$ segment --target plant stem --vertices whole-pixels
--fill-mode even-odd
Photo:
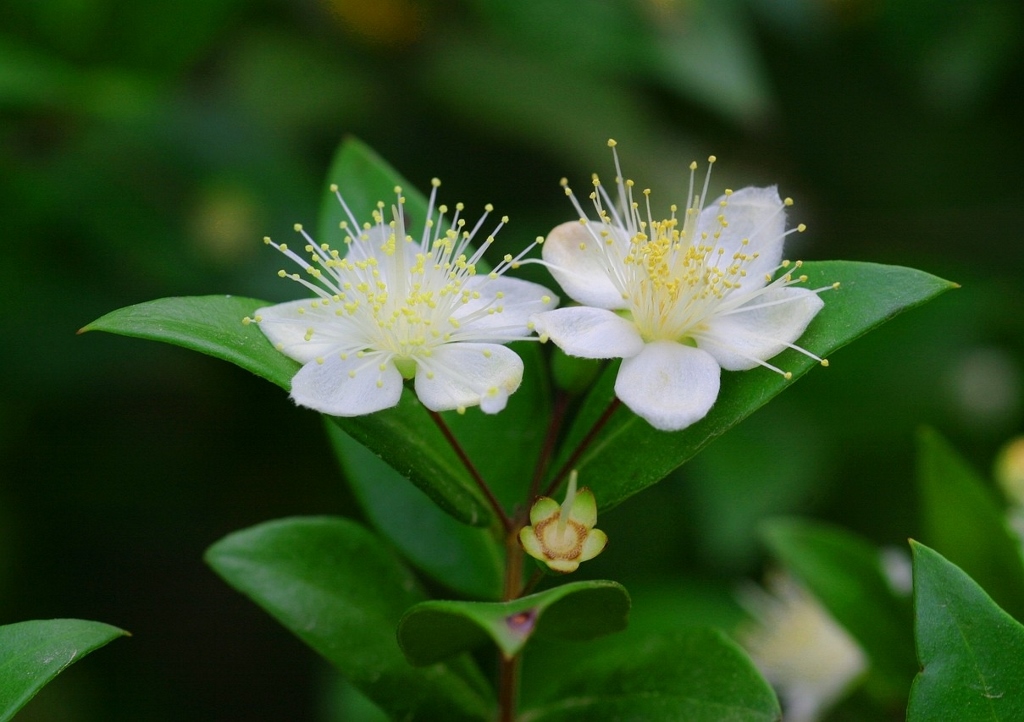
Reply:
[[[517,654],[509,660],[499,652],[499,714],[499,722],[514,722],[516,709],[516,700],[518,692],[518,681],[521,656]]]
[[[511,533],[514,525],[511,519],[475,466],[442,417],[439,412],[429,411],[430,415],[462,462],[465,467],[492,507],[499,519],[506,534]]]
[[[499,678],[498,682],[499,722],[513,722],[517,703],[518,691],[518,681],[521,658],[519,654],[509,659],[499,651]],[[517,524],[516,528],[507,534],[505,541],[506,553],[506,566],[504,583],[503,600],[508,601],[515,599],[522,593],[523,551],[518,539],[518,532],[521,524]]]
[[[542,496],[551,496],[558,487],[562,479],[574,466],[621,404],[619,397],[614,397],[608,406],[577,446],[572,454],[552,478]]]
[[[563,391],[559,390],[556,395],[552,416],[545,434],[544,445],[538,458],[526,501],[528,507],[538,495],[541,482],[550,462],[563,421],[568,407],[569,395]]]

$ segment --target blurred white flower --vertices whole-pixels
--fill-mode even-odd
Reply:
[[[742,590],[740,601],[755,620],[740,631],[740,640],[764,676],[776,689],[783,703],[784,719],[788,722],[814,722],[843,695],[850,686],[867,668],[866,656],[854,640],[805,589],[785,574],[769,578],[769,591],[753,586]]]
[[[519,356],[502,344],[530,336],[529,315],[557,306],[558,299],[540,285],[503,276],[522,258],[509,255],[490,273],[477,273],[477,264],[507,218],[502,220],[475,252],[470,246],[491,211],[491,206],[472,228],[467,228],[459,203],[450,224],[445,223],[446,206],[434,207],[439,180],[434,179],[422,235],[418,240],[406,234],[403,196],[399,187],[389,213],[380,201],[371,223],[359,224],[335,186],[331,186],[349,219],[340,225],[345,234],[343,251],[334,250],[327,244],[318,244],[297,224],[295,228],[304,239],[305,258],[284,245],[265,240],[303,268],[307,275],[278,273],[307,287],[317,296],[260,309],[245,323],[255,322],[280,352],[304,364],[292,380],[291,396],[296,403],[336,417],[363,415],[397,405],[405,379],[413,379],[416,394],[427,409],[441,411],[479,405],[486,414],[501,411],[522,380],[523,364]]]
[[[658,430],[679,430],[705,417],[718,396],[721,370],[747,370],[761,365],[790,378],[789,374],[766,361],[787,348],[795,348],[827,366],[827,362],[794,344],[823,305],[816,290],[792,287],[807,278],[791,273],[801,265],[781,260],[784,237],[805,227],[785,231],[785,208],[793,202],[779,198],[776,188],[745,188],[706,203],[710,166],[700,194],[694,194],[694,162],[686,208],[680,218],[674,204],[667,219],[657,220],[650,209],[649,190],[644,190],[642,202],[634,199],[634,182],[622,177],[614,141],[609,141],[615,158],[618,202],[613,201],[595,175],[591,197],[598,218],[591,221],[568,185],[566,191],[580,215],[580,220],[559,225],[550,233],[543,247],[543,261],[567,294],[582,305],[539,313],[530,319],[543,340],[548,338],[570,355],[588,358],[624,358],[614,388],[619,399]]]

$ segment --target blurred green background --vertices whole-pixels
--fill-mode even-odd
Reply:
[[[1018,0],[447,0],[174,0],[5,0],[0,9],[0,304],[9,311],[0,397],[0,623],[65,616],[102,620],[134,633],[70,669],[25,710],[18,720],[331,720],[332,673],[315,656],[203,566],[201,551],[230,530],[289,514],[355,513],[314,414],[296,409],[279,390],[226,364],[157,344],[74,331],[109,310],[162,296],[224,293],[287,301],[296,291],[275,276],[280,261],[259,242],[264,234],[286,236],[294,222],[314,223],[333,149],[345,134],[359,135],[420,188],[439,175],[448,201],[463,200],[473,210],[490,201],[513,219],[499,240],[517,247],[574,215],[557,182],[563,175],[580,187],[594,170],[612,176],[606,138],[616,137],[626,173],[652,188],[658,208],[682,199],[690,160],[717,154],[714,188],[775,183],[797,202],[791,217],[810,226],[791,253],[807,259],[843,258],[915,266],[964,285],[841,352],[667,481],[608,514],[601,524],[612,538],[662,522],[672,531],[609,547],[592,571],[642,588],[673,580],[724,589],[763,562],[752,527],[762,516],[792,512],[836,521],[880,544],[900,545],[917,532],[913,479],[914,432],[923,423],[934,425],[986,472],[999,445],[1021,431],[1024,351],[1024,21]]]

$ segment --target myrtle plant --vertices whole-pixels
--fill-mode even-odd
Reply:
[[[161,341],[230,361],[283,388],[297,404],[323,415],[328,439],[367,524],[337,517],[285,518],[234,533],[212,545],[205,558],[217,573],[328,660],[350,684],[389,719],[547,722],[614,719],[775,720],[782,712],[770,679],[782,688],[781,677],[765,667],[769,644],[749,630],[731,634],[697,625],[636,636],[625,634],[632,601],[616,580],[565,580],[610,545],[631,544],[602,532],[600,517],[667,475],[843,346],[895,316],[940,294],[955,285],[915,269],[856,262],[788,260],[785,239],[805,227],[787,220],[794,202],[772,187],[714,191],[713,158],[689,165],[689,188],[676,204],[663,203],[624,174],[612,140],[613,182],[606,186],[596,174],[584,200],[565,181],[566,222],[526,243],[514,242],[506,218],[442,203],[439,180],[423,195],[366,146],[351,138],[341,145],[330,170],[322,213],[312,233],[295,225],[297,243],[265,240],[288,260],[279,274],[300,298],[277,303],[237,296],[166,298],[114,311],[84,328]],[[871,692],[888,703],[909,690],[902,639],[911,632],[897,598],[878,600],[879,629],[816,575],[812,550],[834,549],[798,522],[781,520],[765,529],[766,544],[801,587],[785,586],[749,605],[763,623],[785,618],[786,601],[796,600],[817,615],[808,623],[859,650],[816,711],[873,669]],[[882,599],[884,576],[859,539],[835,574],[868,588],[867,601]],[[950,574],[933,552],[915,549],[914,573]],[[539,684],[523,681],[535,648],[547,671]],[[913,699],[924,698],[932,679],[917,680]],[[802,697],[786,692],[787,703],[796,711]],[[760,670],[739,642],[749,643]]]

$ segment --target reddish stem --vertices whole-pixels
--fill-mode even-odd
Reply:
[[[463,448],[439,413],[434,411],[428,412],[462,462],[465,467],[492,507],[499,519],[506,534],[511,533],[513,526],[513,522],[499,501],[495,496]]]
[[[542,496],[551,496],[558,487],[562,479],[570,470],[574,468],[577,462],[621,404],[619,398],[615,396],[609,405],[587,433],[567,460],[552,478]]]

